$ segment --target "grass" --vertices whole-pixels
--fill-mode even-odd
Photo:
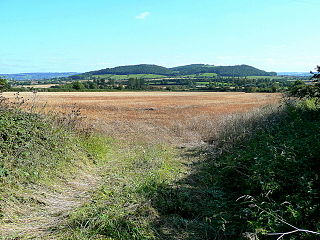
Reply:
[[[149,142],[144,134],[141,138],[130,138],[128,133],[120,139],[111,138],[101,133],[77,132],[73,130],[77,125],[78,111],[72,112],[63,119],[47,117],[13,108],[2,107],[0,113],[0,177],[1,197],[0,236],[6,239],[24,239],[46,235],[41,239],[67,239],[71,240],[108,239],[169,239],[195,240],[210,239],[245,239],[248,235],[268,240],[266,233],[290,231],[290,227],[277,220],[281,218],[298,227],[319,231],[319,180],[318,175],[320,150],[319,139],[320,120],[319,105],[314,99],[277,107],[265,108],[244,114],[229,115],[218,119],[209,117],[174,120],[182,126],[167,126],[172,134],[195,135],[207,144],[200,147],[177,148],[162,141]],[[289,239],[317,239],[310,235],[291,235]],[[17,233],[11,229],[22,229],[23,233]]]
[[[287,79],[286,77],[278,76],[247,76],[248,79],[263,79],[278,80],[283,80]]]
[[[252,235],[264,239],[269,239],[264,234],[272,232],[285,232],[293,229],[278,220],[283,219],[297,227],[319,231],[320,221],[318,213],[320,206],[318,200],[320,192],[318,176],[320,150],[319,141],[320,118],[318,108],[314,108],[313,103],[295,105],[289,105],[280,110],[257,113],[250,116],[229,121],[224,130],[212,139],[212,147],[190,151],[187,157],[202,156],[202,160],[193,166],[194,173],[179,181],[179,188],[166,187],[161,191],[159,191],[154,204],[162,216],[161,228],[171,228],[171,232],[167,230],[161,239],[240,239],[244,235]],[[292,236],[288,239],[317,239],[315,235],[297,234]],[[237,201],[241,196],[252,196],[252,197]],[[269,212],[278,217],[272,216]]]
[[[198,75],[201,77],[216,77],[219,75],[215,73],[202,73]]]
[[[317,231],[319,227],[319,218],[317,214],[320,206],[318,202],[319,192],[317,176],[319,149],[319,112],[313,100],[295,105],[288,105],[281,108],[262,109],[249,114],[230,117],[221,124],[211,139],[206,136],[206,141],[213,145],[207,147],[188,149],[184,153],[163,145],[149,145],[145,143],[136,143],[127,148],[115,142],[103,167],[105,173],[102,186],[95,193],[92,201],[70,215],[67,226],[61,231],[65,239],[180,239],[188,240],[207,239],[244,239],[250,235],[265,238],[265,233],[289,231],[291,230],[266,211],[270,212],[296,226]],[[294,235],[289,239],[316,239],[313,235]],[[249,201],[236,200],[247,195],[253,196]]]
[[[86,204],[70,215],[66,228],[62,230],[62,236],[67,239],[154,239],[156,235],[152,222],[158,217],[158,214],[152,206],[151,202],[154,196],[161,186],[172,183],[181,170],[181,163],[175,159],[175,151],[170,147],[162,145],[156,145],[136,144],[130,147],[126,146],[119,147],[120,142],[116,142],[105,159],[102,168],[104,172],[103,183],[101,187],[96,191],[90,203]]]
[[[108,150],[108,139],[97,136],[83,136],[69,129],[75,127],[74,119],[68,115],[63,119],[27,112],[11,105],[1,104],[0,109],[0,222],[0,239],[17,239],[13,236],[20,236],[19,239],[27,239],[41,234],[42,225],[50,226],[52,222],[60,221],[60,211],[64,213],[81,204],[81,200],[76,199],[76,195],[84,197],[80,191],[88,191],[95,180],[97,171],[97,164]],[[21,238],[22,231],[25,238]],[[85,181],[86,186],[81,182]]]

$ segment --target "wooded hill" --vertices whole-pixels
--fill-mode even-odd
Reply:
[[[172,68],[168,68],[156,65],[144,64],[138,64],[140,65],[135,65],[121,66],[113,68],[109,68],[93,71],[78,75],[74,75],[74,79],[79,79],[84,78],[89,76],[100,75],[105,75],[109,74],[114,75],[144,74],[153,74],[167,76],[180,76],[196,74],[207,73],[214,73],[220,76],[247,77],[245,76],[274,76],[278,75],[274,72],[267,72],[247,65],[225,66],[219,66],[200,64],[194,64],[183,66],[176,67]]]

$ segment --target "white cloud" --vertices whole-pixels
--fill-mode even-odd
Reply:
[[[150,17],[150,12],[144,12],[140,13],[137,17],[136,15],[136,19],[138,19],[142,20],[148,17],[149,15]]]

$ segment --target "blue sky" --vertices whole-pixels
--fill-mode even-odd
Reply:
[[[204,63],[218,65],[248,64],[269,71],[309,71],[320,63],[320,54],[319,47],[320,39],[319,22],[320,0],[152,0],[56,0],[52,1],[36,0],[0,0],[0,73],[41,72],[58,72],[71,71],[82,72],[121,65],[148,63],[163,65],[168,67],[194,63]]]

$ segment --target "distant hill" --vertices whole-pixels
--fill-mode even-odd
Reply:
[[[179,76],[196,74],[207,73],[215,73],[221,76],[234,76],[238,77],[253,76],[275,76],[278,74],[274,72],[267,72],[247,65],[225,66],[218,66],[202,64],[194,64],[169,68],[164,67],[156,65],[145,64],[135,65],[122,66],[94,71],[89,72],[75,76],[78,78],[95,75],[104,75],[108,74],[115,75],[143,74],[153,74],[167,76]]]
[[[119,66],[114,68],[108,68],[96,71],[87,72],[89,73],[87,74],[97,75],[108,74],[119,75],[140,74],[153,74],[171,76],[169,75],[174,75],[174,71],[164,67],[156,65],[142,64],[138,65]]]
[[[67,72],[53,73],[49,72],[51,73],[28,73],[10,74],[1,74],[0,72],[0,76],[1,76],[8,79],[20,81],[29,80],[39,80],[57,78],[64,77],[68,77],[79,73],[73,72]]]
[[[275,76],[278,74],[274,72],[267,72],[247,65],[225,66],[219,66],[200,64],[190,64],[192,65],[181,66],[173,68],[171,68],[171,70],[179,72],[179,75],[200,74],[198,73],[215,73],[221,76],[235,76],[239,77],[252,76]]]
[[[308,72],[278,72],[278,75],[281,76],[293,76],[306,77],[310,76],[310,77],[313,75]]]
[[[58,78],[68,80],[78,80],[87,79],[91,76],[112,75],[127,75],[144,74],[152,76],[153,75],[157,75],[162,77],[167,76],[181,76],[199,74],[209,74],[221,76],[241,77],[250,76],[275,76],[278,74],[274,72],[267,72],[247,65],[225,66],[218,66],[203,64],[192,64],[178,67],[168,68],[161,66],[150,64],[141,64],[135,65],[120,66],[112,68],[107,68],[99,70],[82,73],[71,72],[51,73],[31,73],[9,74],[0,74],[0,76],[10,79],[20,81],[40,80]]]

